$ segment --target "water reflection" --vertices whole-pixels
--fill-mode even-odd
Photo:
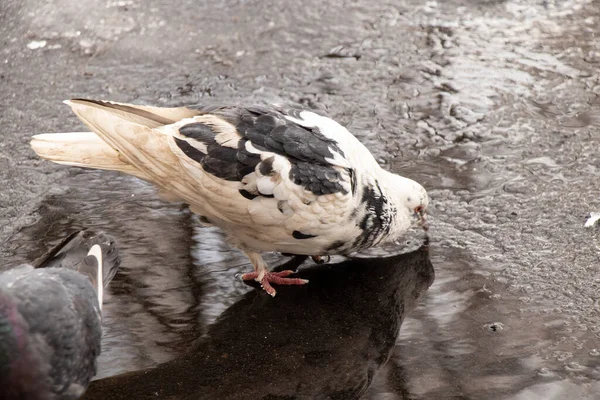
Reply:
[[[434,275],[427,245],[413,252],[385,258],[362,258],[300,270],[299,275],[311,281],[305,287],[280,287],[276,298],[272,299],[261,291],[251,290],[222,313],[186,355],[153,368],[98,380],[92,383],[84,399],[158,398],[257,399],[284,399],[359,398],[367,389],[375,374],[388,359],[395,344],[401,324],[407,312],[413,309],[418,298],[433,283]]]
[[[197,310],[203,287],[190,253],[192,245],[192,230],[189,211],[181,209],[179,205],[166,203],[157,198],[154,188],[135,179],[114,174],[73,169],[63,182],[68,188],[66,194],[48,195],[35,213],[38,222],[23,229],[12,238],[8,247],[14,255],[5,261],[13,265],[39,257],[45,250],[57,244],[68,233],[85,228],[95,227],[115,237],[122,255],[121,268],[108,289],[104,300],[103,339],[97,377],[110,376],[123,372],[147,368],[169,360],[183,353],[197,337],[204,327],[197,317]]]

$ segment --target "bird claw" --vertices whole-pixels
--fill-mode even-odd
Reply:
[[[276,295],[276,291],[271,285],[271,283],[282,285],[303,285],[309,282],[308,280],[299,278],[288,278],[286,277],[296,272],[289,270],[285,270],[280,272],[266,272],[262,278],[263,279],[259,279],[259,272],[253,272],[244,274],[240,277],[245,281],[250,280],[255,280],[260,283],[262,288],[270,295],[273,297]]]

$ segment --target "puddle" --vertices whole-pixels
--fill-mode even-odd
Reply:
[[[310,284],[301,288],[280,288],[275,301],[260,291],[251,290],[226,308],[185,356],[146,371],[95,381],[84,398],[121,398],[182,397],[231,399],[240,398],[300,398],[304,399],[355,398],[365,391],[376,373],[387,360],[395,344],[401,322],[433,280],[434,272],[425,249],[412,253],[384,258],[364,259],[302,269],[299,276],[310,280]]]

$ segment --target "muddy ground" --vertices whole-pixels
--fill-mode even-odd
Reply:
[[[0,247],[4,268],[30,260],[75,228],[98,227],[117,237],[123,252],[123,265],[107,298],[104,339],[98,378],[144,369],[178,358],[196,341],[247,301],[252,291],[233,277],[249,268],[247,262],[224,244],[218,232],[199,228],[192,216],[178,205],[160,201],[151,187],[132,178],[54,165],[37,159],[26,143],[33,133],[83,130],[83,126],[61,101],[75,96],[168,106],[201,103],[293,101],[322,110],[345,125],[367,145],[385,167],[422,182],[431,195],[431,259],[437,279],[406,319],[388,362],[376,361],[377,371],[363,399],[564,399],[595,398],[600,391],[600,281],[598,228],[583,228],[588,213],[600,210],[600,2],[585,0],[553,1],[352,1],[133,1],[3,0],[0,4],[0,118],[3,126],[0,147]],[[270,395],[289,395],[293,392],[268,392],[269,383],[259,382]],[[101,383],[90,390],[102,394]]]

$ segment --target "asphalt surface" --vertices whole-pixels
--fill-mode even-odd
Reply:
[[[37,159],[26,143],[33,133],[82,130],[83,126],[61,101],[76,96],[161,105],[203,103],[295,101],[324,111],[345,125],[368,146],[385,167],[422,182],[431,195],[431,259],[437,279],[406,318],[388,362],[377,364],[364,399],[592,399],[600,392],[600,318],[599,230],[583,227],[588,213],[600,210],[600,37],[600,4],[596,1],[484,1],[416,2],[349,1],[265,2],[236,0],[220,2],[165,1],[4,1],[0,3],[0,119],[3,127],[0,148],[0,250],[4,269],[32,259],[73,229],[94,225],[115,236],[123,249],[123,265],[108,294],[99,378],[140,370],[179,358],[233,309],[247,303],[248,289],[233,277],[249,268],[247,262],[224,244],[216,231],[200,229],[186,210],[158,199],[152,188],[132,178],[57,166]],[[106,386],[99,381],[89,394],[100,395]]]

